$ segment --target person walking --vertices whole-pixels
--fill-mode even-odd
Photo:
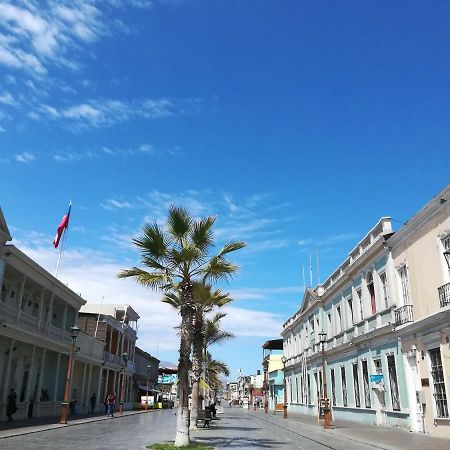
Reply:
[[[90,402],[91,408],[90,413],[93,414],[95,409],[96,403],[96,393],[94,392],[90,398]]]
[[[104,399],[104,401],[105,415],[108,415],[108,395],[110,394],[107,394]]]
[[[114,410],[116,399],[116,394],[114,393],[110,393],[107,398],[108,408],[108,417],[114,417]]]
[[[230,400],[229,403],[229,407],[231,410],[232,406],[232,400]]]
[[[17,396],[14,389],[11,389],[10,393],[7,398],[7,404],[6,413],[8,418],[8,422],[13,420],[12,416],[14,415],[17,410],[17,403],[16,405]]]

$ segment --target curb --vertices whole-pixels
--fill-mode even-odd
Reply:
[[[69,427],[78,426],[101,421],[110,420],[111,418],[104,416],[99,416],[98,418],[86,419],[80,419],[70,422],[66,424],[53,423],[53,424],[42,425],[43,428],[27,430],[23,428],[18,428],[19,432],[15,432],[11,431],[11,433],[1,437],[1,431],[0,434],[0,440],[5,439],[26,435],[39,433],[42,432],[61,429]],[[122,416],[118,415],[114,416],[112,419],[117,419],[121,419],[125,417],[148,413],[154,410],[150,410],[146,411],[141,411],[131,412]],[[39,425],[34,426],[39,428]]]

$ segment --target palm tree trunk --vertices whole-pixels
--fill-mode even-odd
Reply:
[[[192,294],[192,286],[189,282],[185,282],[182,287],[181,294],[183,302],[180,311],[181,316],[180,335],[180,345],[178,371],[178,389],[179,405],[177,413],[177,421],[175,441],[175,447],[180,447],[189,445],[190,441],[189,430],[189,360],[192,342],[192,330],[194,323],[194,315],[195,311],[194,302]]]
[[[193,352],[192,367],[193,375],[192,396],[192,400],[190,416],[190,429],[192,430],[196,429],[196,426],[200,401],[199,397],[200,393],[200,382],[202,370],[202,353],[204,341],[204,334],[203,315],[202,311],[197,311],[195,317],[193,340]]]

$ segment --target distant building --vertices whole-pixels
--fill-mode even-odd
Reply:
[[[177,397],[178,374],[178,369],[175,367],[159,367],[158,372],[159,372],[158,381],[158,389],[161,393],[162,398],[171,400],[175,401]]]
[[[135,360],[134,391],[134,401],[141,403],[141,396],[147,396],[147,388],[149,391],[149,396],[155,397],[158,392],[157,388],[158,378],[159,360],[148,353],[137,347],[136,348]]]
[[[267,402],[267,409],[271,411],[275,410],[275,405],[277,404],[284,403],[284,380],[283,365],[281,361],[283,346],[283,339],[268,340],[263,346],[263,356],[264,356],[262,364],[264,369],[263,382],[263,387],[262,391],[263,395],[263,405]]]
[[[126,352],[128,360],[125,368],[124,391],[124,409],[131,408],[135,395],[133,388],[133,376],[135,372],[135,359],[137,334],[136,329],[139,316],[129,305],[113,304],[93,304],[87,303],[80,308],[78,323],[79,328],[87,334],[101,340],[104,344],[102,375],[100,395],[98,399],[98,403],[103,403],[103,399],[110,392],[115,392],[118,400],[121,386],[121,374],[124,367],[123,356]]]

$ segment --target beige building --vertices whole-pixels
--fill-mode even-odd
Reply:
[[[391,292],[398,307],[395,312],[396,333],[400,341],[403,355],[412,430],[450,438],[450,425],[448,395],[450,391],[450,270],[444,254],[450,250],[450,184],[427,204],[403,227],[392,236],[388,241],[395,281],[395,289]]]
[[[71,327],[76,325],[78,310],[86,301],[62,283],[8,241],[12,239],[2,212],[0,208],[0,406],[0,420],[6,420],[6,408],[8,396],[12,388],[16,391],[18,411],[14,415],[15,420],[29,417],[59,415],[64,393],[69,351],[71,346]],[[103,346],[101,342],[90,337],[84,333],[80,333],[76,344],[81,348],[76,357],[70,389],[70,399],[77,411],[86,410],[91,394],[99,391]]]

